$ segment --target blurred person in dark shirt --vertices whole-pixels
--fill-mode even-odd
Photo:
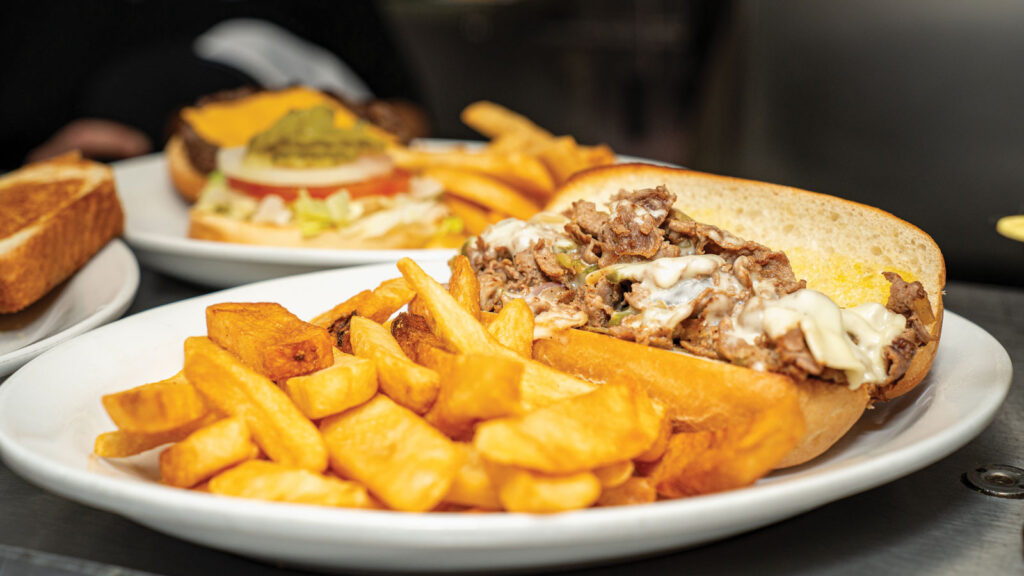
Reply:
[[[163,148],[174,112],[205,94],[246,85],[276,87],[305,82],[359,101],[371,97],[416,103],[419,94],[406,69],[374,1],[184,1],[169,2],[119,0],[100,2],[21,2],[6,8],[0,27],[0,51],[4,73],[0,89],[0,170],[10,170],[24,163],[79,148],[88,157],[113,161]],[[402,106],[415,121],[425,122],[417,107]]]

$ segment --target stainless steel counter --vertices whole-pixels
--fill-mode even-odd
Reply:
[[[983,495],[962,484],[962,473],[985,464],[1007,464],[1024,468],[1024,389],[1018,372],[1008,398],[993,424],[974,441],[944,460],[910,476],[775,525],[700,548],[592,568],[577,569],[579,574],[830,574],[1024,574],[1024,501]],[[28,483],[0,464],[0,574],[126,574],[97,564],[66,562],[75,559],[166,575],[199,576],[210,574],[283,575],[299,573],[193,545],[158,533],[111,514],[94,510],[48,493]],[[1024,365],[1024,290],[952,282],[947,288],[946,307],[983,327],[1006,347],[1015,365]],[[129,314],[203,293],[207,290],[143,269],[139,294]]]

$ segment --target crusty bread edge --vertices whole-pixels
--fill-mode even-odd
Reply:
[[[192,164],[186,153],[183,139],[178,136],[173,136],[168,140],[165,150],[165,158],[170,176],[176,190],[187,202],[192,203],[196,202],[207,180],[207,176],[198,171]]]
[[[11,313],[19,311],[32,304],[79,269],[108,242],[122,233],[124,217],[109,168],[95,163],[93,169],[107,170],[107,176],[90,192],[81,196],[63,209],[38,222],[26,238],[8,251],[0,255],[0,313]]]

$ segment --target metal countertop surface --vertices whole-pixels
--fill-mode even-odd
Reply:
[[[972,490],[960,480],[963,473],[983,465],[1002,464],[1024,468],[1024,393],[1021,372],[1015,373],[1010,394],[993,423],[974,441],[940,462],[894,482],[761,529],[697,548],[588,568],[564,569],[558,573],[597,575],[642,574],[826,574],[1024,574],[1024,500],[991,497]],[[209,574],[286,575],[306,573],[257,562],[169,537],[117,516],[74,503],[29,484],[0,463],[0,576],[100,574],[128,576],[136,571],[173,576],[200,576]],[[983,327],[1006,348],[1015,366],[1024,365],[1024,289],[950,282],[944,302],[946,308]],[[128,314],[209,292],[204,287],[188,284],[143,268],[139,292]]]

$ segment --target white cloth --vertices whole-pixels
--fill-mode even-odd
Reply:
[[[339,58],[327,50],[304,39],[273,23],[256,19],[232,19],[217,24],[198,37],[193,44],[193,51],[201,58],[232,67],[248,75],[267,88],[280,88],[295,84],[303,84],[335,92],[344,97],[358,101],[372,98],[373,94],[363,80]]]

